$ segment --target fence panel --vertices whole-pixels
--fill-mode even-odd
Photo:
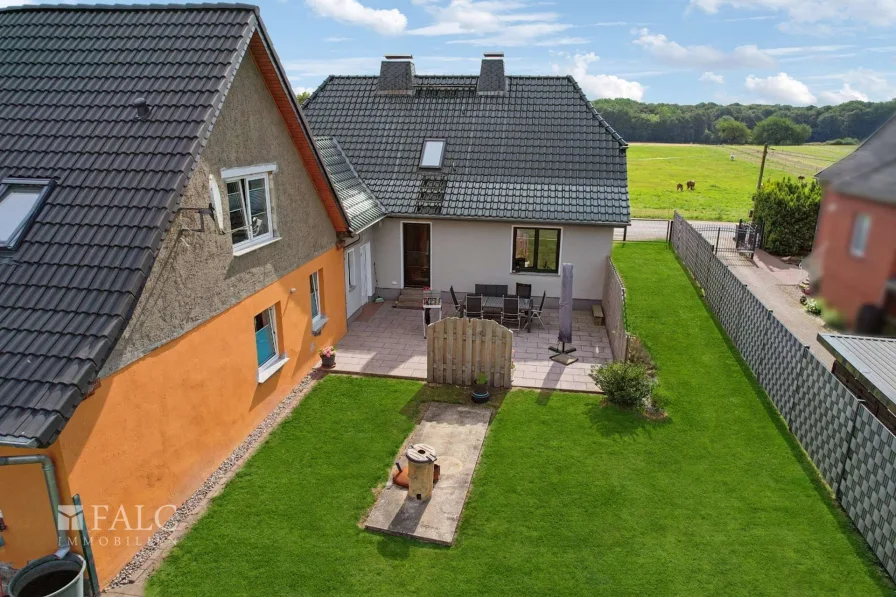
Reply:
[[[479,373],[485,373],[492,387],[511,388],[511,376],[513,336],[512,331],[491,320],[456,318],[446,318],[429,325],[427,329],[427,377],[429,382],[462,385],[470,385]]]
[[[676,213],[670,241],[677,254],[705,291],[705,300],[757,379],[829,486],[834,489],[844,508],[890,575],[896,580],[896,437],[865,408],[858,400],[758,299],[713,253],[706,240],[685,220]]]
[[[856,421],[856,432],[853,436],[844,479],[841,484],[840,501],[848,514],[891,576],[896,578],[896,437],[865,408],[861,408]]]
[[[625,313],[625,287],[611,259],[608,256],[606,271],[604,289],[601,305],[604,313],[604,323],[607,331],[614,360],[619,361],[625,361],[627,357],[627,339]]]

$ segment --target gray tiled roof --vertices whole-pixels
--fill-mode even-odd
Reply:
[[[831,183],[836,191],[849,195],[865,198],[884,203],[896,205],[896,117],[893,117],[879,129],[852,153],[819,173],[816,177],[823,182]]]
[[[315,135],[335,137],[357,173],[390,214],[426,214],[446,217],[623,224],[630,221],[624,140],[598,115],[572,77],[508,77],[507,93],[495,95],[477,94],[478,76],[415,76],[416,85],[413,95],[377,94],[378,77],[331,77],[304,103],[304,112]],[[418,168],[424,138],[447,139],[443,169],[435,171]]]
[[[52,443],[91,386],[131,315],[196,160],[206,140],[249,39],[258,22],[254,8],[242,5],[136,6],[61,6],[0,9],[0,177],[54,178],[58,183],[15,253],[0,256],[0,442],[19,441],[45,446]],[[147,120],[137,119],[133,101],[144,96],[152,110]]]
[[[329,137],[317,137],[315,140],[327,171],[340,201],[349,220],[350,227],[353,232],[358,232],[381,219],[386,215],[383,207],[366,185],[359,178],[344,154],[337,140]]]
[[[819,341],[878,398],[896,413],[896,338],[830,334],[819,334]]]

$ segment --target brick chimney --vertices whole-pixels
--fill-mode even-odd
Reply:
[[[505,75],[504,56],[503,52],[498,52],[494,53],[485,53],[481,64],[481,68],[477,86],[477,93],[481,95],[500,95],[506,93],[507,89],[507,80]]]
[[[377,93],[389,95],[410,95],[414,94],[415,73],[412,55],[386,55],[381,64],[381,69],[377,84]]]

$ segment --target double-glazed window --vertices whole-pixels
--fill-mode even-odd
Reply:
[[[273,235],[269,181],[267,174],[261,174],[226,180],[230,226],[233,245],[235,251],[272,239]]]
[[[443,161],[446,142],[444,139],[428,139],[423,141],[423,146],[421,154],[420,168],[441,168]]]
[[[310,277],[311,310],[312,320],[315,323],[319,322],[323,317],[320,289],[320,279],[319,272],[313,272]]]
[[[561,233],[560,228],[513,227],[513,251],[512,272],[558,273],[559,269]]]
[[[34,219],[51,187],[51,180],[4,179],[0,184],[0,249],[15,249]]]
[[[279,358],[279,346],[277,336],[276,310],[273,306],[256,315],[254,320],[258,365],[260,370],[275,363]]]
[[[850,250],[851,254],[857,257],[861,257],[865,255],[867,245],[870,232],[871,222],[871,217],[867,214],[861,213],[856,215],[853,226],[853,230],[850,245]]]

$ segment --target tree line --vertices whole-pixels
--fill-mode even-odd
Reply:
[[[733,143],[762,142],[792,144],[808,142],[829,142],[842,139],[846,142],[866,139],[896,112],[896,100],[881,102],[852,101],[834,106],[815,106],[799,107],[783,105],[738,104],[722,105],[708,102],[692,105],[642,103],[628,99],[599,99],[592,102],[594,106],[625,140],[635,142],[705,143]],[[757,124],[760,136],[775,138],[763,141],[757,137]],[[777,140],[783,135],[784,141]]]

